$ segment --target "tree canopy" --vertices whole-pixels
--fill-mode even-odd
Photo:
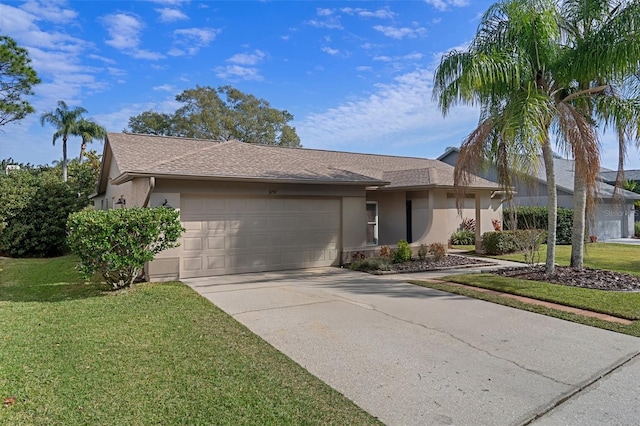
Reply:
[[[34,112],[33,107],[23,97],[33,94],[32,87],[40,82],[36,72],[31,66],[31,60],[26,49],[19,47],[13,39],[7,36],[0,36],[0,125],[4,125],[10,122],[23,119],[26,115]]]
[[[183,105],[171,114],[154,111],[146,111],[129,119],[128,128],[124,132],[221,140],[234,139],[249,143],[293,147],[300,147],[300,140],[294,128],[288,124],[294,117],[289,112],[271,107],[268,101],[240,91],[230,86],[224,86],[216,88],[198,86],[194,89],[189,89],[176,96],[176,100]]]

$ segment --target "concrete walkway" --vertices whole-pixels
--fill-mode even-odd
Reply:
[[[323,268],[312,270],[249,274],[187,280],[187,284],[318,377],[388,425],[423,425],[456,424],[460,425],[559,424],[637,424],[640,393],[640,339],[464,297],[406,284],[402,280],[419,278],[415,274],[378,277],[337,268]]]

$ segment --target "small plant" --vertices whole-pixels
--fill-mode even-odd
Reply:
[[[382,246],[379,251],[380,258],[381,257],[390,259],[392,255],[392,251],[390,247],[388,246]]]
[[[397,249],[393,253],[393,263],[402,263],[407,262],[411,260],[412,252],[410,246],[406,240],[400,240],[397,244]]]
[[[373,271],[386,271],[390,270],[390,258],[366,258],[364,259],[356,260],[349,265],[349,268],[356,271],[368,272]]]
[[[546,236],[546,231],[538,229],[529,229],[527,230],[522,230],[515,232],[513,240],[517,251],[522,251],[524,258],[524,262],[531,266],[534,265],[540,261],[540,247]]]
[[[364,251],[356,251],[351,254],[351,257],[352,263],[356,261],[363,260],[366,258],[366,255]]]
[[[492,224],[495,232],[496,231],[501,231],[502,229],[501,225],[501,221],[497,219],[493,218],[495,219],[492,219]]]
[[[428,249],[431,254],[432,254],[435,261],[437,261],[441,260],[446,256],[447,250],[446,246],[441,243],[438,242],[430,244]]]
[[[428,249],[426,245],[425,244],[421,244],[418,250],[418,256],[421,262],[425,260],[428,253]]]
[[[451,235],[450,240],[453,245],[471,245],[475,244],[475,232],[466,230],[460,230],[455,232]]]
[[[464,218],[460,226],[460,230],[464,230],[468,231],[475,232],[476,228],[476,226],[475,219],[469,218]]]

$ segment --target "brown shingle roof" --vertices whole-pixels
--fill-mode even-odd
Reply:
[[[119,133],[109,133],[107,139],[115,160],[122,174],[115,179],[116,183],[125,181],[135,176],[145,175],[154,176],[174,176],[213,179],[261,180],[290,181],[316,183],[354,184],[373,186],[388,184],[387,188],[453,186],[453,167],[439,161],[419,158],[328,151],[255,145],[234,141],[218,141]],[[477,177],[472,186],[483,188],[498,188],[497,184]]]

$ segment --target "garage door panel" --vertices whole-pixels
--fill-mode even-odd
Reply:
[[[181,277],[191,277],[332,265],[337,261],[339,252],[340,218],[340,199],[319,199],[248,197],[222,197],[195,195],[183,195],[181,202],[181,216],[186,230],[182,246]]]
[[[202,250],[203,246],[201,237],[183,237],[182,245],[185,251],[198,251]]]

